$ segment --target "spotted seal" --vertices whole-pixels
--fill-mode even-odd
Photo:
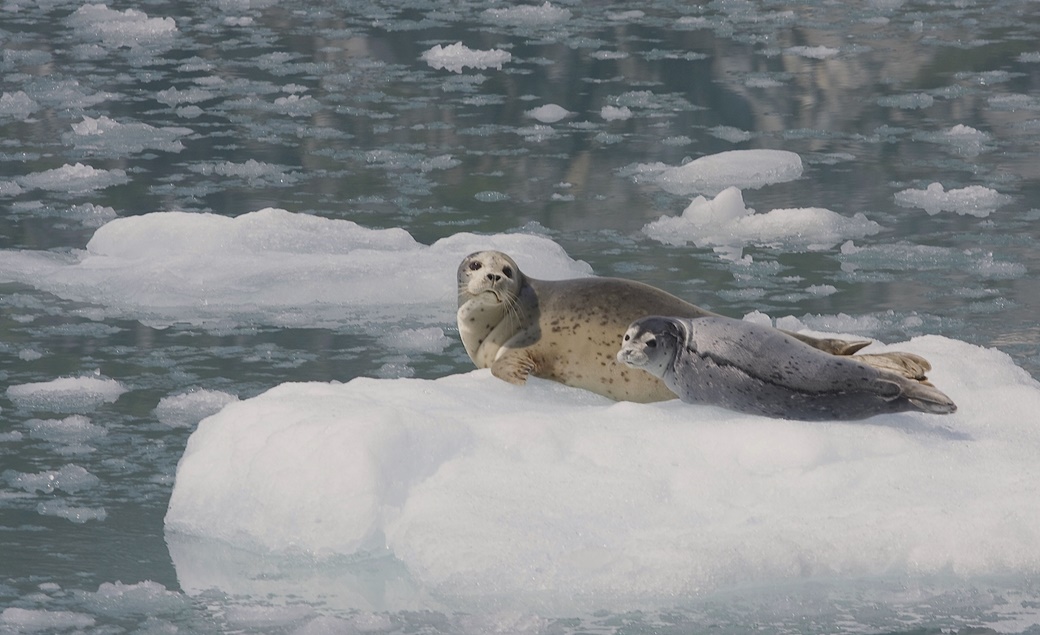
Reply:
[[[510,256],[498,251],[480,251],[467,256],[458,267],[458,327],[465,349],[478,368],[489,368],[496,377],[515,384],[523,384],[529,376],[553,380],[620,400],[647,402],[675,399],[676,395],[657,377],[618,362],[615,356],[621,336],[635,319],[652,314],[697,318],[716,315],[654,287],[631,280],[595,277],[554,281],[536,280],[525,275]],[[929,365],[921,357],[892,354],[879,356],[857,356],[871,364],[891,367],[895,372],[922,377]],[[834,355],[851,355],[870,342],[851,342],[790,334],[806,344]]]
[[[803,420],[855,420],[888,413],[915,411],[937,414],[948,414],[957,411],[954,402],[936,388],[860,362],[853,357],[836,356],[820,351],[774,328],[720,316],[689,318],[647,316],[633,322],[623,337],[617,360],[631,367],[642,369],[659,378],[684,402],[717,406],[741,412],[772,417]]]

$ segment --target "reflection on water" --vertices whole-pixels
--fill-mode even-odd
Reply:
[[[56,0],[37,4],[8,0],[0,9],[0,250],[82,250],[97,227],[112,218],[175,210],[236,216],[270,206],[383,228],[402,227],[424,245],[458,232],[532,232],[547,235],[600,274],[641,279],[733,316],[759,309],[773,315],[862,315],[862,335],[890,341],[933,332],[1005,350],[1035,377],[1040,375],[1038,239],[1040,84],[1038,7],[1030,2],[971,3],[866,2],[853,6],[813,2],[790,6],[766,2],[651,3],[636,10],[604,3],[566,5],[571,17],[541,24],[497,20],[484,3],[394,3],[148,2],[131,14]],[[161,425],[153,412],[160,398],[200,387],[248,398],[284,381],[345,381],[360,375],[439,377],[470,368],[458,342],[443,351],[387,350],[381,334],[341,328],[281,328],[249,323],[215,332],[185,324],[158,329],[7,280],[0,267],[0,381],[8,386],[95,372],[120,381],[129,392],[87,416],[106,433],[79,447],[33,437],[33,421],[68,416],[26,409],[0,393],[0,462],[3,474],[40,472],[76,463],[98,477],[101,485],[62,497],[108,517],[79,524],[37,511],[48,496],[0,481],[1,605],[89,612],[94,628],[142,626],[149,611],[113,618],[72,592],[119,580],[180,588],[161,530],[175,468],[191,430]],[[884,228],[875,236],[810,251],[746,244],[736,260],[695,245],[665,246],[639,231],[661,215],[678,216],[690,201],[626,175],[633,165],[682,162],[726,150],[763,148],[796,151],[806,166],[802,179],[743,192],[749,208],[822,207],[846,216],[861,212]],[[1012,198],[984,217],[900,207],[893,194],[935,182],[949,190],[982,184]],[[540,622],[527,630],[578,630],[585,624],[609,631],[684,628],[733,621],[742,608],[722,600],[694,616],[614,617],[583,623]],[[436,71],[419,59],[424,50],[457,41],[478,50],[508,49],[512,59],[499,70]],[[190,630],[234,628],[249,622],[185,610],[161,618]],[[854,616],[861,628],[899,628],[892,615],[865,615],[861,605]],[[529,111],[553,103],[572,113],[557,123],[540,122]],[[77,183],[77,164],[106,172]],[[963,620],[925,625],[955,628],[976,622],[968,610]],[[431,617],[420,627],[451,630]],[[605,118],[607,105],[631,116]],[[957,125],[980,134],[947,135]],[[841,624],[831,612],[820,623]]]

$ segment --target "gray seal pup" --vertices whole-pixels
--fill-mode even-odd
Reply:
[[[636,281],[594,277],[555,281],[538,280],[524,275],[513,259],[500,251],[480,251],[465,257],[458,268],[458,329],[467,353],[478,368],[490,368],[493,375],[510,383],[523,384],[530,375],[581,388],[618,400],[649,402],[673,399],[677,396],[657,377],[617,362],[618,343],[632,321],[647,315],[672,315],[695,318],[715,315],[664,291]],[[914,355],[896,353],[857,357],[865,362],[885,367],[910,377],[923,378],[930,365],[924,360]],[[790,334],[808,345],[833,355],[851,355],[868,344]]]
[[[936,414],[948,414],[957,411],[953,401],[934,387],[858,362],[854,358],[831,355],[814,348],[774,328],[719,316],[688,318],[649,316],[634,321],[623,337],[617,359],[626,365],[644,370],[663,380],[683,402],[718,406],[740,412],[778,418],[804,420],[857,420],[883,414],[914,411]]]

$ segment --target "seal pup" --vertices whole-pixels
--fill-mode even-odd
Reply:
[[[649,316],[634,321],[624,335],[616,359],[630,367],[642,369],[660,378],[683,402],[718,406],[741,412],[779,418],[805,420],[855,420],[882,414],[913,411],[935,414],[948,414],[956,411],[956,406],[947,396],[935,388],[845,357],[824,353],[774,328],[719,316],[684,318]]]
[[[512,258],[499,251],[479,251],[464,258],[458,269],[458,327],[465,350],[478,368],[489,368],[496,377],[515,384],[523,384],[530,375],[581,388],[618,400],[649,402],[673,399],[677,396],[657,377],[617,362],[616,355],[619,340],[633,321],[647,315],[673,315],[694,318],[716,315],[649,285],[624,279],[594,277],[555,281],[542,281],[525,276]],[[888,367],[907,376],[923,379],[929,363],[919,357],[894,353],[876,356],[858,356],[865,362]],[[804,343],[834,355],[851,355],[868,344],[790,334]]]

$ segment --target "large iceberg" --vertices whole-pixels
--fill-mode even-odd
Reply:
[[[869,351],[900,349],[924,355],[934,363],[933,378],[961,407],[954,416],[899,414],[856,423],[810,423],[768,419],[674,401],[648,405],[618,402],[540,379],[521,387],[506,384],[482,370],[430,380],[357,378],[347,383],[283,384],[251,399],[232,403],[199,424],[182,457],[165,521],[181,585],[189,591],[215,587],[231,592],[268,592],[278,587],[277,557],[330,563],[293,567],[291,592],[303,592],[310,578],[379,586],[378,601],[359,589],[349,601],[372,607],[533,607],[546,612],[668,604],[743,586],[843,579],[902,580],[1031,575],[1040,565],[1040,432],[1035,415],[1040,406],[1040,385],[1002,353],[935,335]]]

